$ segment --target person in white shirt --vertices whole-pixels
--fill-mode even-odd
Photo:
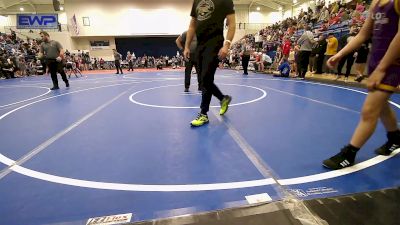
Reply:
[[[298,69],[299,73],[299,77],[300,79],[304,79],[306,74],[308,70],[309,61],[313,45],[317,42],[314,39],[313,32],[312,34],[311,29],[308,25],[305,27],[305,31],[298,41],[300,45],[299,61]]]
[[[266,68],[270,68],[270,66],[271,66],[273,62],[270,56],[268,55],[264,52],[262,55],[262,60],[263,72]]]
[[[127,53],[126,61],[127,59],[129,69],[127,70],[129,71],[134,70],[133,67],[133,56],[130,52],[129,50]]]

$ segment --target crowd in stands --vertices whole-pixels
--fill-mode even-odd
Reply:
[[[43,69],[41,62],[36,62],[36,55],[39,49],[37,41],[29,38],[25,41],[17,37],[16,32],[11,30],[11,34],[0,33],[0,78],[11,78],[34,74]]]
[[[38,56],[41,41],[27,37],[25,40],[17,36],[16,32],[10,29],[10,34],[0,33],[0,79],[7,79],[35,75],[42,75],[47,72],[45,62],[38,59],[37,54]],[[88,53],[78,51],[78,54],[70,54],[67,49],[65,53],[66,64],[74,64],[74,69],[88,70],[92,68],[91,60]]]
[[[44,61],[39,60],[37,56],[39,52],[41,42],[42,41],[27,37],[23,39],[17,36],[16,32],[11,29],[9,33],[0,33],[0,79],[7,79],[35,75],[42,75],[48,73],[48,69],[46,66]],[[107,70],[114,69],[115,66],[113,61],[107,61],[102,58],[92,58],[87,50],[86,52],[79,50],[73,53],[65,49],[65,55],[64,59],[65,69],[70,77],[73,72],[76,76],[81,75],[81,71],[94,70]],[[178,52],[176,56],[171,57],[167,56],[161,56],[157,58],[153,56],[132,57],[131,62],[135,68],[154,68],[161,69],[166,67],[170,67],[176,69],[184,66],[184,60],[182,55]],[[128,68],[129,61],[127,58],[122,61],[122,68]]]
[[[174,69],[177,69],[181,67],[184,67],[184,59],[182,55],[178,52],[177,52],[176,56],[171,57],[167,56],[161,56],[157,58],[153,56],[149,56],[145,55],[141,57],[136,58],[133,53],[133,57],[130,59],[126,58],[126,59],[122,61],[122,66],[123,64],[126,68],[129,63],[129,60],[132,60],[133,67],[138,68],[154,68],[161,69],[166,67],[170,67]]]
[[[338,1],[326,4],[323,0],[316,3],[315,9],[310,7],[305,11],[301,10],[299,15],[284,20],[267,27],[254,34],[246,35],[239,41],[232,45],[229,56],[221,63],[221,67],[239,68],[243,66],[244,74],[248,74],[247,68],[256,71],[268,72],[283,71],[281,76],[289,76],[287,72],[287,64],[292,75],[303,80],[308,70],[311,74],[336,73],[340,77],[344,65],[347,64],[346,73],[346,80],[350,73],[354,61],[358,77],[363,75],[368,53],[368,43],[365,43],[361,49],[343,60],[336,71],[330,71],[325,65],[326,60],[337,52],[356,34],[368,15],[369,5],[365,2],[360,2],[356,0],[346,3]],[[5,79],[24,76],[46,74],[46,65],[36,58],[41,41],[28,38],[24,40],[18,37],[14,31],[10,29],[10,34],[0,33],[0,78]],[[113,69],[115,64],[111,61],[107,61],[102,58],[91,58],[88,52],[79,51],[72,54],[66,49],[65,56],[66,69],[76,74],[86,70]],[[154,68],[161,69],[166,67],[179,68],[184,66],[184,59],[178,52],[175,57],[161,56],[157,58],[153,56],[145,56],[137,57],[132,53],[133,57],[124,59],[121,64],[123,68],[127,68],[130,63],[136,68]]]
[[[232,46],[229,58],[225,61],[225,66],[237,68],[243,67],[245,76],[247,73],[247,65],[256,71],[267,71],[265,72],[277,71],[280,65],[285,63],[289,63],[292,74],[296,77],[304,79],[305,72],[301,74],[302,70],[313,72],[310,74],[336,73],[340,77],[342,68],[345,63],[340,63],[337,70],[331,71],[324,66],[327,59],[336,53],[347,44],[351,37],[355,36],[367,17],[369,5],[366,2],[354,0],[345,4],[341,0],[326,4],[324,0],[317,2],[313,10],[310,6],[307,11],[300,10],[299,15],[284,20],[267,27],[254,34],[248,34],[242,38]],[[356,52],[350,57],[346,58],[347,63],[346,80],[355,59],[357,68],[357,75],[361,76],[363,73],[368,53],[368,43],[366,43],[360,53]]]

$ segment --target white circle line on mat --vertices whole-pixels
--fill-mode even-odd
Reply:
[[[149,104],[143,103],[135,100],[133,97],[138,94],[144,92],[156,89],[165,88],[169,87],[182,86],[182,84],[178,84],[174,85],[169,85],[154,87],[138,91],[130,95],[129,100],[134,103],[142,106],[159,108],[174,109],[189,109],[193,108],[196,109],[200,107],[198,106],[168,106]],[[253,103],[259,101],[267,96],[267,93],[263,89],[256,87],[244,85],[234,84],[217,84],[220,85],[236,86],[252,88],[260,91],[262,94],[261,96],[255,99],[244,102],[237,103],[228,105],[231,107],[248,104]],[[215,108],[221,106],[217,105],[219,106],[211,106],[209,107]]]
[[[0,108],[2,108],[10,106],[21,103],[32,100],[38,98],[42,97],[42,96],[46,95],[52,91],[50,89],[46,87],[36,86],[19,86],[15,85],[17,86],[4,87],[0,87],[1,88],[5,88],[22,87],[29,87],[45,89],[47,90],[47,92],[43,94],[27,99],[12,103],[4,105],[0,105]]]
[[[34,178],[55,183],[88,188],[110,190],[134,191],[151,192],[179,192],[200,191],[223,190],[254,187],[271,185],[277,183],[271,178],[265,179],[236,182],[204,184],[163,185],[137,184],[112,183],[100,182],[76,179],[52,175],[25,168],[21,166],[15,165],[15,161],[1,154],[0,155],[0,162],[10,167],[9,169],[15,172]],[[323,180],[341,176],[356,172],[375,165],[393,157],[399,153],[400,149],[396,149],[390,156],[377,156],[368,160],[359,163],[351,167],[340,170],[326,172],[307,176],[285,179],[281,179],[277,181],[280,185],[289,185],[300,184]],[[34,103],[30,103],[21,107],[20,107],[0,116],[0,120],[9,114]],[[347,88],[336,87],[342,89],[365,94],[367,93]],[[399,104],[393,103],[398,108],[400,108]],[[332,85],[321,85],[324,86],[330,86],[335,87]],[[36,101],[41,103],[42,100]],[[318,83],[314,83],[313,84],[318,85]],[[53,97],[59,97],[62,95]]]

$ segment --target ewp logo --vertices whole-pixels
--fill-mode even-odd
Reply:
[[[57,29],[57,26],[58,19],[57,15],[18,15],[18,19],[17,23],[18,25],[18,29],[43,28]]]
[[[308,195],[306,192],[300,189],[289,189],[289,193],[290,192],[298,197],[307,197]]]

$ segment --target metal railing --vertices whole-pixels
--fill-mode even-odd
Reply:
[[[273,25],[270,23],[236,23],[236,29],[242,29],[247,30],[245,29],[252,30],[261,30],[267,27]]]
[[[56,29],[17,29],[17,27],[15,26],[4,26],[4,29],[6,32],[10,30],[10,29],[19,33],[39,33],[40,31],[55,32],[64,32],[64,31],[68,32],[69,30],[69,29],[67,24],[62,24]]]
[[[239,30],[261,30],[267,27],[272,25],[272,23],[236,23],[236,29]],[[224,28],[227,29],[227,27]]]

